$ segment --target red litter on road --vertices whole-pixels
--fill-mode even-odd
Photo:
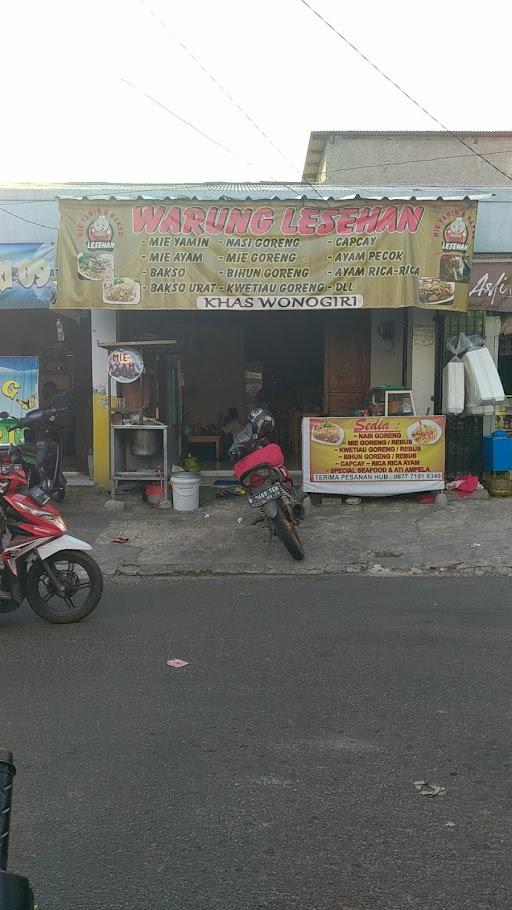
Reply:
[[[178,659],[170,659],[172,660],[167,660],[167,666],[174,668],[183,668],[189,665],[189,662],[184,660]]]
[[[117,536],[112,538],[112,542],[122,544],[128,542],[129,538],[127,537],[121,536]]]

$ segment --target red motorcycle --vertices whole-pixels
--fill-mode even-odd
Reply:
[[[305,494],[298,494],[294,487],[291,476],[286,467],[283,453],[278,444],[268,441],[274,430],[274,419],[268,411],[258,408],[250,412],[248,423],[234,438],[229,453],[234,463],[234,474],[248,494],[248,502],[251,507],[259,510],[259,520],[264,521],[272,534],[280,539],[292,557],[299,561],[304,559],[305,554],[297,529],[298,523],[304,516],[303,502]]]
[[[70,623],[80,621],[94,610],[102,596],[103,580],[100,568],[88,553],[92,548],[89,544],[67,534],[64,520],[43,489],[37,485],[29,488],[26,475],[18,461],[21,457],[14,445],[7,450],[7,460],[3,452],[0,466],[0,613],[12,612],[18,608],[25,598],[36,614],[49,623]],[[8,531],[10,536],[6,544],[4,538]]]

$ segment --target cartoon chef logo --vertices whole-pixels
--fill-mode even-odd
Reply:
[[[87,245],[89,249],[97,249],[112,250],[115,245],[113,239],[114,232],[111,224],[107,217],[103,214],[99,214],[89,225],[87,231],[88,242]]]
[[[443,238],[442,249],[446,251],[457,251],[464,252],[467,250],[469,230],[465,220],[461,216],[457,216],[450,222],[446,226],[443,233]]]

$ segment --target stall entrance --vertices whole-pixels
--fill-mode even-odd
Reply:
[[[64,471],[72,473],[74,480],[80,482],[88,478],[88,455],[92,442],[92,418],[91,395],[92,382],[90,316],[88,312],[73,314],[62,312],[52,312],[41,310],[7,310],[0,312],[0,355],[7,357],[29,356],[38,358],[38,398],[40,407],[50,406],[53,402],[58,407],[66,406],[57,419],[57,426],[63,441]]]
[[[276,420],[276,437],[292,465],[300,465],[300,433],[302,416],[324,413],[324,365],[326,314],[310,313],[233,313],[174,311],[146,311],[121,314],[117,337],[132,341],[169,337],[178,341],[183,370],[183,424],[191,454],[197,456],[203,469],[230,468],[227,453],[229,434],[234,425],[243,423],[249,410],[258,405],[268,406]],[[342,319],[353,314],[332,314]]]

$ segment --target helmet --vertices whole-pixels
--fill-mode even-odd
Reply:
[[[275,422],[270,412],[261,408],[254,408],[249,415],[249,421],[252,427],[255,436],[259,438],[272,436],[275,426]]]

